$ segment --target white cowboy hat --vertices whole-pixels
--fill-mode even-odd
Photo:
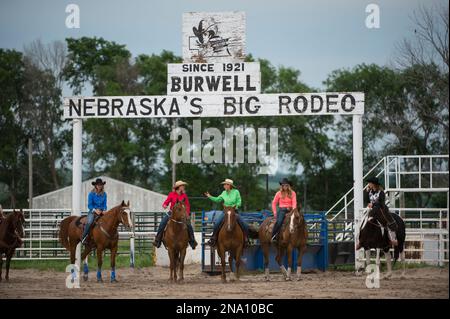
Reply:
[[[234,187],[234,183],[233,180],[229,179],[224,179],[226,180],[221,183],[222,184],[228,184]]]
[[[178,188],[178,187],[183,185],[187,185],[187,183],[181,180],[177,181],[176,181],[173,187],[174,189]]]

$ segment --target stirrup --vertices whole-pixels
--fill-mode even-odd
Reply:
[[[216,245],[216,240],[214,238],[210,238],[208,242],[206,243],[209,245],[213,247]]]

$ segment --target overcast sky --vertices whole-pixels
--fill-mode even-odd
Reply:
[[[172,51],[181,56],[181,20],[183,12],[196,11],[245,11],[247,22],[247,52],[259,57],[268,59],[276,66],[282,65],[298,68],[301,72],[301,80],[315,88],[323,88],[322,83],[331,71],[340,68],[350,68],[360,63],[376,63],[380,65],[390,64],[395,55],[395,44],[405,37],[410,37],[414,29],[411,19],[414,9],[421,5],[430,6],[443,0],[391,0],[375,1],[353,0],[317,0],[313,1],[285,0],[270,1],[254,0],[168,0],[159,1],[139,0],[76,0],[69,1],[57,0],[0,0],[0,47],[21,50],[23,46],[38,38],[44,41],[63,40],[67,37],[95,36],[125,44],[133,55],[159,53],[164,49]],[[81,29],[68,29],[65,25],[66,14],[65,9],[69,3],[79,4]],[[377,3],[380,8],[380,29],[368,29],[364,23],[368,13],[364,12],[369,3]]]

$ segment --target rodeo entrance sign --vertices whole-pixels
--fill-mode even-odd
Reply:
[[[94,97],[64,97],[64,118],[73,120],[73,166],[72,215],[81,215],[82,118],[165,118],[188,117],[194,118],[213,117],[284,116],[315,115],[353,115],[353,164],[355,221],[359,220],[359,216],[363,206],[362,116],[364,112],[364,92],[308,93],[292,93],[262,94],[260,67],[259,62],[245,62],[245,12],[229,12],[213,13],[201,12],[183,14],[183,63],[168,64],[167,96],[116,96]],[[78,247],[77,258],[77,266],[81,262]]]

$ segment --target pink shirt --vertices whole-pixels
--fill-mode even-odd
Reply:
[[[272,208],[274,216],[275,218],[277,215],[277,203],[280,208],[297,208],[296,192],[292,191],[291,192],[291,197],[285,196],[285,198],[282,198],[281,193],[282,192],[278,191],[275,196],[272,203]]]
[[[165,207],[170,204],[170,209],[172,209],[178,200],[179,201],[185,200],[184,202],[186,209],[186,213],[189,218],[190,214],[190,204],[187,196],[186,193],[183,193],[179,195],[177,192],[173,191],[169,193],[166,200],[164,201],[163,206],[164,207]]]

